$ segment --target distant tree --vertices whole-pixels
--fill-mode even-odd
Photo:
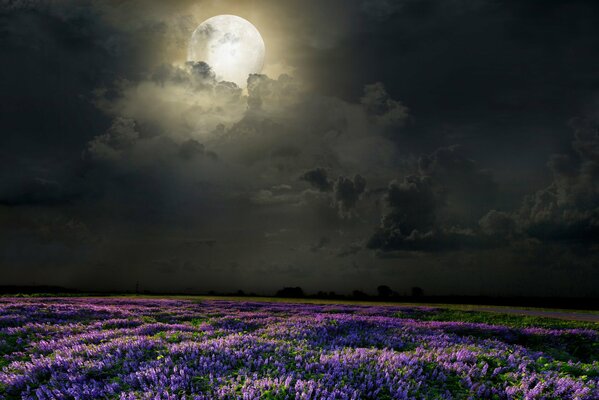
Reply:
[[[412,297],[422,297],[424,294],[423,289],[419,287],[412,287],[411,290]]]
[[[390,297],[393,293],[392,289],[389,286],[385,285],[381,285],[377,287],[377,292],[379,297],[384,298]]]
[[[365,292],[358,290],[354,290],[352,293],[352,297],[356,298],[357,299],[362,299],[370,297]]]
[[[276,296],[279,297],[294,298],[298,298],[305,297],[305,295],[301,287],[286,287],[282,289],[278,291],[277,290]]]
[[[243,290],[239,289],[235,294],[237,296],[245,296],[245,292]]]

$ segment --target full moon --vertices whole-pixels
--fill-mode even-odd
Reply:
[[[254,73],[260,73],[263,67],[265,52],[265,45],[261,35],[255,26],[248,21],[240,17],[232,15],[219,15],[210,18],[201,23],[192,34],[188,50],[188,61],[198,62],[203,61],[210,65],[218,80],[230,81],[235,83],[242,88],[246,86],[248,75]]]

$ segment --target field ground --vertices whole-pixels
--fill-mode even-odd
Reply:
[[[592,400],[599,398],[599,325],[596,312],[462,305],[442,305],[271,298],[187,296],[127,296],[121,297],[0,297],[0,399],[237,399],[569,399]]]
[[[331,304],[393,306],[420,307],[433,307],[441,309],[504,314],[546,318],[554,318],[566,320],[578,321],[595,322],[599,323],[599,311],[595,310],[584,310],[552,308],[525,307],[481,305],[460,304],[401,302],[370,301],[348,300],[337,300],[302,298],[258,297],[242,296],[190,296],[186,295],[158,296],[129,295],[125,297],[142,298],[158,298],[181,299],[193,301],[220,300],[235,301],[270,302],[307,304]]]
[[[566,320],[581,321],[594,322],[599,323],[599,313],[595,312],[586,312],[567,310],[554,310],[532,309],[527,309],[511,308],[505,307],[501,309],[492,308],[487,306],[483,307],[471,307],[472,311],[501,313],[513,315],[528,316],[550,318],[554,318]]]

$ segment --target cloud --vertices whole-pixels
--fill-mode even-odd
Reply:
[[[209,237],[218,240],[210,273],[213,280],[251,282],[264,265],[284,265],[299,280],[313,273],[313,280],[358,262],[372,278],[387,264],[365,251],[367,242],[380,258],[401,255],[406,269],[458,267],[468,262],[486,266],[484,255],[491,252],[498,272],[549,263],[590,268],[596,260],[597,220],[597,142],[594,118],[575,121],[576,136],[571,149],[562,150],[548,162],[553,178],[548,186],[543,170],[549,149],[567,140],[563,124],[592,93],[595,62],[594,7],[586,4],[536,6],[497,2],[361,0],[357,2],[333,1],[323,4],[267,0],[262,6],[236,5],[240,11],[252,11],[270,49],[269,75],[250,75],[246,91],[229,82],[218,82],[209,64],[184,62],[188,38],[204,13],[219,13],[225,5],[207,2],[133,2],[3,2],[0,15],[2,59],[2,133],[0,140],[0,214],[13,222],[0,228],[2,272],[18,275],[22,265],[73,264],[68,277],[91,265],[108,265],[126,273],[121,261],[126,258],[128,270],[164,261],[162,270],[185,271],[171,255],[195,261],[198,255],[164,243],[172,238]],[[562,14],[592,30],[555,31]],[[241,265],[234,276],[214,277],[231,263]],[[540,189],[518,205],[528,186]],[[574,61],[565,64],[553,62],[556,57]],[[285,235],[264,237],[285,228]],[[103,240],[87,240],[85,231]],[[364,276],[354,275],[353,282],[365,282]],[[465,147],[446,146],[459,140]],[[320,248],[322,237],[332,240]]]
[[[248,78],[248,87],[247,85],[248,97],[247,102],[249,110],[258,111],[263,110],[272,112],[283,107],[288,107],[294,104],[301,95],[301,90],[300,86],[296,80],[286,74],[281,75],[278,79],[272,79],[265,75],[261,74],[251,74]]]
[[[434,226],[436,216],[437,200],[433,191],[430,178],[418,176],[409,176],[400,181],[393,181],[389,184],[385,198],[388,211],[382,218],[380,226],[377,231],[368,241],[367,247],[373,249],[380,249],[384,251],[402,249],[406,241],[414,241],[417,236],[421,236],[421,232],[429,232]]]
[[[264,190],[259,190],[251,195],[250,199],[253,204],[264,206],[286,205],[293,204],[300,204],[303,200],[302,194],[290,193],[284,192],[280,192],[275,190],[271,190],[263,189]]]
[[[187,63],[183,66],[160,65],[146,77],[137,81],[117,81],[114,88],[97,90],[95,103],[99,109],[112,118],[123,118],[135,121],[137,129],[142,136],[166,135],[172,139],[181,141],[193,138],[202,142],[213,137],[220,127],[239,121],[247,110],[247,100],[242,97],[240,88],[229,82],[217,82],[209,66],[201,62],[196,63]]]
[[[80,160],[74,161],[68,159],[57,165],[49,164],[34,157],[0,152],[0,165],[6,167],[0,169],[0,205],[15,207],[54,207],[65,206],[80,199],[84,193],[81,180],[78,174],[82,164]]]
[[[332,185],[327,176],[327,171],[323,168],[318,168],[311,170],[307,171],[299,178],[311,184],[315,188],[322,192],[326,192],[332,190]]]
[[[525,198],[519,210],[515,213],[520,229],[532,237],[544,240],[594,242],[599,236],[599,124],[595,118],[589,118],[575,122],[575,137],[572,143],[573,155],[553,155],[548,164],[553,174],[553,181],[549,186]]]
[[[310,246],[310,251],[313,252],[318,252],[330,244],[331,240],[329,237],[323,236],[317,242]]]
[[[364,249],[363,245],[359,243],[351,243],[341,248],[340,248],[337,254],[338,257],[345,257],[354,255]]]
[[[430,177],[431,183],[440,203],[444,205],[443,210],[440,210],[439,217],[451,224],[473,224],[492,207],[497,203],[497,186],[490,172],[482,168],[473,160],[467,157],[462,147],[458,145],[453,145],[446,147],[441,147],[430,154],[421,156],[418,161],[418,167],[420,175]]]
[[[376,21],[383,21],[387,19],[399,11],[403,6],[404,1],[392,0],[363,0],[361,7],[363,12],[370,17]]]
[[[479,220],[479,225],[482,232],[487,235],[503,238],[509,238],[516,233],[516,222],[510,213],[495,210],[491,210]]]
[[[593,244],[599,236],[599,138],[596,121],[591,120],[578,125],[572,145],[573,153],[552,156],[548,164],[553,174],[553,181],[545,188],[525,197],[520,207],[511,211],[500,211],[489,208],[495,195],[496,184],[488,171],[480,169],[475,162],[465,157],[458,146],[441,148],[430,154],[419,159],[419,175],[408,177],[399,183],[395,181],[389,185],[385,197],[388,209],[383,216],[380,226],[368,242],[367,247],[385,252],[402,251],[434,252],[465,249],[481,249],[504,246],[533,239],[546,243]],[[464,209],[469,212],[464,217]]]
[[[65,214],[59,210],[53,209],[44,210],[40,209],[29,209],[11,210],[3,209],[0,205],[0,214],[3,220],[3,225],[0,231],[0,236],[4,240],[12,242],[22,239],[37,243],[52,243],[61,244],[70,247],[85,244],[90,244],[95,242],[99,242],[101,238],[93,232],[87,224],[78,218]]]
[[[309,183],[314,188],[324,193],[331,192],[330,204],[337,209],[340,217],[345,218],[351,217],[359,199],[366,189],[366,180],[357,173],[353,179],[344,176],[340,176],[334,181],[329,180],[327,170],[323,168],[319,167],[308,171],[301,175],[300,179]]]
[[[360,230],[360,222],[355,217],[370,218],[375,211],[372,199],[361,202],[365,195],[367,174],[390,176],[396,172],[393,165],[398,153],[378,123],[371,120],[363,106],[313,92],[291,77],[284,75],[275,80],[261,74],[250,76],[247,95],[233,84],[217,82],[206,63],[188,63],[184,65],[162,65],[136,80],[115,82],[114,87],[96,91],[96,103],[100,110],[113,118],[111,126],[87,143],[85,153],[86,179],[93,182],[93,194],[86,206],[112,211],[125,232],[137,224],[158,227],[167,231],[195,224],[213,230],[202,234],[219,237],[231,229],[267,232],[279,229],[272,224],[277,220],[284,226],[304,226],[298,236],[307,237],[322,236],[322,229],[331,229],[340,222],[355,230]],[[319,191],[287,183],[297,181],[298,176]],[[351,172],[363,169],[366,173],[358,175]]]
[[[394,251],[434,253],[463,250],[479,250],[498,246],[497,241],[492,238],[470,229],[463,229],[452,227],[441,227],[422,232],[414,229],[408,236],[396,236],[393,241],[384,242],[384,246],[376,247],[376,236],[373,236],[368,244],[370,248],[378,248],[384,252]]]
[[[186,160],[190,160],[199,157],[207,155],[215,161],[218,157],[216,153],[206,150],[204,145],[193,139],[190,139],[183,142],[180,146],[179,153],[180,157]]]
[[[112,125],[107,132],[92,139],[88,145],[87,152],[91,158],[103,160],[116,160],[122,157],[124,153],[130,151],[140,137],[136,129],[134,119],[119,117],[114,120]]]
[[[360,101],[368,116],[381,125],[391,127],[401,126],[406,120],[408,116],[408,109],[399,101],[392,99],[381,82],[375,83],[364,86],[364,93]]]
[[[352,181],[351,179],[343,176],[338,177],[338,178],[334,185],[334,199],[340,215],[344,217],[351,216],[352,212],[356,205],[360,197],[366,188],[366,181],[361,175],[356,175]]]
[[[8,206],[37,205],[50,205],[60,203],[65,200],[65,193],[60,183],[42,178],[34,177],[29,179],[19,181],[16,185],[4,186],[3,190],[0,194],[0,204]]]
[[[489,210],[495,200],[496,192],[496,185],[491,174],[465,155],[462,148],[456,145],[440,148],[428,155],[421,156],[418,161],[418,174],[405,177],[402,181],[393,180],[389,185],[384,196],[386,207],[380,225],[368,241],[367,247],[385,252],[406,251],[437,252],[498,246],[503,239],[512,217],[508,214]]]

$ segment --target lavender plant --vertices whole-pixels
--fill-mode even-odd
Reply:
[[[598,330],[582,328],[515,327],[471,322],[436,321],[432,318],[439,310],[423,307],[294,304],[226,301],[188,301],[121,298],[0,298],[0,399],[366,399],[599,399]]]

